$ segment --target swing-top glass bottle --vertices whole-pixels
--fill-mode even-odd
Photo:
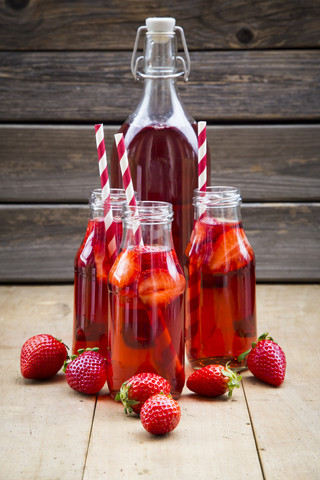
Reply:
[[[143,94],[137,107],[122,126],[120,130],[124,135],[134,187],[140,200],[166,201],[173,205],[174,219],[172,230],[174,245],[180,262],[182,265],[184,251],[190,236],[192,225],[192,194],[197,185],[197,143],[196,122],[186,110],[179,96],[176,83],[177,78],[183,76],[187,82],[190,69],[190,60],[182,27],[175,26],[175,18],[147,18],[146,25],[138,29],[132,58],[131,67],[134,78],[144,80]],[[114,145],[111,157],[111,184],[116,187],[122,187],[122,181],[116,149]],[[145,33],[144,55],[136,57],[141,33]],[[184,49],[184,58],[177,53],[177,34],[180,35]],[[211,164],[208,151],[208,171]]]

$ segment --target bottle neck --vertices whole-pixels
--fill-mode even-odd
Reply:
[[[241,222],[241,199],[240,192],[237,188],[228,186],[214,187],[209,186],[205,191],[195,190],[194,195],[193,202],[195,210],[195,219],[197,220],[207,218],[214,218],[221,222]]]
[[[173,216],[172,205],[166,202],[147,201],[137,202],[137,206],[127,206],[125,203],[122,208],[123,236],[121,246],[122,249],[129,248],[139,245],[156,247],[162,250],[169,250],[173,249],[173,244],[171,232],[171,228]]]
[[[205,218],[215,219],[220,222],[227,223],[240,223],[242,219],[241,220],[241,216],[240,205],[235,206],[213,207],[207,207],[204,211],[202,208],[198,207],[195,208],[195,220],[201,220],[205,221]],[[204,214],[205,211],[205,216]]]
[[[127,120],[129,124],[133,122],[142,126],[153,124],[168,125],[180,125],[193,123],[194,119],[187,113],[179,96],[176,79],[182,72],[177,72],[177,51],[175,34],[152,34],[148,33],[146,37],[142,71],[137,72],[139,77],[144,79],[144,89],[142,97],[137,107],[131,116]]]
[[[148,124],[152,123],[163,124],[176,123],[178,118],[180,124],[183,117],[191,124],[194,120],[185,110],[178,93],[176,82],[175,78],[153,79],[144,79],[144,91],[140,102],[136,110],[133,115],[135,117],[135,121],[141,124]]]
[[[147,33],[145,42],[144,61],[144,71],[142,75],[146,78],[172,78],[177,74],[176,61],[176,54],[177,50],[175,34],[155,34]]]
[[[107,207],[106,203],[102,199],[102,194],[101,189],[95,189],[91,192],[90,197],[89,203],[90,209],[90,219],[93,220],[96,218],[103,218],[105,215],[105,210]],[[115,189],[110,189],[110,196],[113,218],[115,222],[120,223],[121,221],[121,217],[122,205],[126,200],[125,189]]]

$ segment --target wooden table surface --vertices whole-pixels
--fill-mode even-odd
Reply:
[[[182,411],[182,418],[176,430],[166,437],[153,437],[144,430],[138,418],[125,416],[121,405],[112,401],[106,386],[98,396],[85,396],[71,390],[66,383],[62,372],[50,381],[36,382],[23,379],[20,374],[19,359],[21,346],[26,339],[38,333],[51,333],[71,345],[73,287],[69,285],[53,286],[0,286],[1,358],[1,392],[0,479],[46,480],[133,479],[146,478],[154,480],[161,479],[264,479],[308,480],[320,478],[320,411],[319,404],[320,388],[316,371],[320,363],[319,348],[320,328],[319,307],[320,285],[261,285],[257,286],[258,302],[258,332],[269,331],[282,346],[287,356],[287,372],[284,384],[279,389],[264,384],[245,372],[241,386],[230,401],[226,396],[214,400],[197,397],[185,388],[179,401]]]

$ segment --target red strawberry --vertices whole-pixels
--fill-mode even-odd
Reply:
[[[79,392],[87,394],[96,394],[102,389],[107,379],[108,366],[105,358],[98,352],[98,348],[93,348],[95,349],[78,350],[79,355],[75,355],[71,356],[70,362],[65,362],[64,370],[66,375],[67,382],[70,387]]]
[[[170,394],[170,386],[169,382],[159,375],[152,373],[139,373],[128,379],[130,380],[123,383],[120,390],[115,399],[117,401],[122,401],[125,408],[125,414],[134,412],[139,414],[142,406],[147,399],[156,394],[161,392],[165,394]]]
[[[22,376],[29,379],[47,379],[54,376],[62,367],[67,356],[67,350],[65,345],[59,340],[48,334],[41,334],[32,337],[25,342],[21,349],[20,364]]]
[[[253,252],[247,240],[242,228],[231,228],[219,236],[218,240],[215,244],[209,260],[209,267],[212,272],[223,272],[240,269],[246,265],[250,257],[253,257]]]
[[[165,395],[160,393],[152,396],[144,403],[141,409],[140,417],[143,427],[150,433],[156,435],[162,435],[170,432],[175,429],[179,422],[181,417],[181,410],[179,404],[169,395]]]
[[[196,371],[190,375],[187,381],[187,387],[196,394],[208,397],[218,397],[228,391],[229,399],[232,395],[232,392],[235,387],[239,389],[239,384],[241,377],[231,370],[227,364],[225,367],[221,365],[208,365]]]
[[[130,250],[125,250],[119,254],[114,263],[110,271],[109,276],[109,280],[112,285],[121,289],[127,287],[134,282],[137,278],[140,272],[140,263],[139,256],[134,252]]]
[[[185,279],[181,274],[177,273],[173,276],[168,270],[158,268],[150,270],[147,270],[142,273],[139,280],[138,292],[141,299],[146,305],[151,306],[155,305],[159,307],[167,305],[184,292],[185,286]]]
[[[249,369],[254,376],[267,383],[276,386],[280,386],[284,381],[286,369],[286,358],[284,353],[280,346],[270,337],[268,337],[268,333],[264,333],[258,338],[258,342],[252,342],[252,349],[243,353],[238,357],[238,361],[242,361],[248,354],[247,365]]]

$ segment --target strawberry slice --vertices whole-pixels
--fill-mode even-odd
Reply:
[[[174,278],[168,270],[157,268],[159,269],[146,270],[141,274],[138,287],[138,292],[142,302],[151,307],[155,306],[160,307],[167,305],[184,292],[185,286],[185,281],[184,276],[176,272]]]
[[[219,272],[221,273],[229,271],[237,270],[245,266],[252,258],[250,252],[251,248],[242,229],[235,228],[231,228],[218,237],[217,241],[214,246],[208,262],[209,267],[211,272]]]
[[[197,221],[194,225],[193,231],[192,231],[190,240],[187,246],[185,253],[186,257],[189,259],[189,263],[198,269],[203,262],[203,256],[202,252],[204,243],[205,245],[206,239],[207,231],[206,227],[203,222]]]
[[[214,244],[223,231],[224,225],[216,219],[206,216],[205,216],[198,220],[195,224],[192,232],[190,241],[187,247],[185,254],[189,259],[190,265],[193,265],[196,269],[200,269],[203,263],[207,263],[207,260],[212,251],[212,244]]]
[[[139,256],[134,252],[130,250],[125,250],[119,254],[110,271],[109,276],[109,280],[112,285],[121,289],[127,287],[137,280],[137,278],[140,273],[140,265]]]

